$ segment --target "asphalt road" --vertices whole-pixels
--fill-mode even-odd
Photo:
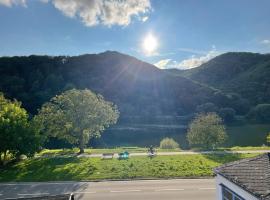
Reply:
[[[68,193],[74,193],[76,200],[89,200],[87,199],[102,200],[108,199],[113,200],[136,200],[140,199],[151,200],[198,200],[196,199],[205,200],[215,200],[215,186],[214,179],[175,179],[171,180],[147,180],[125,181],[92,182],[62,182],[40,183],[4,183],[0,184],[0,199],[10,198],[27,197],[47,195],[52,195]]]

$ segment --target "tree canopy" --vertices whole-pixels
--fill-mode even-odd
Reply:
[[[101,94],[107,99],[115,103],[121,113],[121,116],[129,116],[174,115],[184,115],[194,113],[196,106],[208,102],[212,102],[220,108],[219,101],[215,101],[216,98],[214,94],[216,90],[180,76],[176,76],[169,73],[165,70],[161,70],[150,64],[141,61],[133,57],[116,52],[109,51],[99,54],[89,54],[77,56],[38,56],[34,55],[30,56],[0,57],[0,90],[4,92],[7,97],[16,99],[22,102],[23,107],[31,114],[36,114],[38,109],[46,102],[56,95],[73,88],[82,89],[86,88]],[[227,103],[226,99],[226,95],[222,95],[222,100]],[[222,107],[227,106],[232,107],[229,105],[222,105]]]
[[[0,94],[0,162],[6,159],[7,152],[14,156],[18,156],[21,154],[25,154],[29,156],[33,155],[40,147],[41,138],[36,129],[29,121],[27,111],[21,107],[21,103],[17,101],[11,101],[5,98],[1,92]]]
[[[35,122],[39,125],[41,131],[45,133],[47,136],[56,137],[60,139],[63,139],[70,143],[79,147],[82,154],[84,152],[84,148],[91,138],[100,136],[101,132],[111,125],[116,123],[119,116],[119,111],[118,113],[117,107],[110,102],[104,100],[104,99],[101,95],[97,95],[89,90],[80,90],[72,89],[65,92],[52,98],[49,102],[44,104],[38,114],[35,118]]]
[[[202,147],[207,149],[214,148],[226,141],[227,135],[225,131],[225,126],[224,126],[221,118],[215,113],[208,113],[206,114],[200,114],[193,120],[189,126],[189,129],[187,135],[187,139],[190,145],[193,146],[197,146]]]

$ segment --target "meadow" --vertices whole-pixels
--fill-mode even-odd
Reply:
[[[118,154],[116,153],[121,153],[126,151],[130,153],[144,153],[148,152],[148,148],[136,147],[118,147],[116,148],[96,148],[98,149],[86,148],[85,150],[85,154],[90,154],[88,155],[94,154],[113,153]],[[36,157],[44,157],[63,156],[68,156],[80,153],[78,148],[73,148],[71,149],[44,149],[40,152],[36,154]],[[246,147],[239,146],[235,146],[233,147],[221,147],[214,150],[212,150],[216,152],[229,151],[245,151],[264,150],[270,150],[270,146],[244,146]],[[155,148],[156,153],[157,152],[181,152],[186,151],[179,148],[173,149],[165,149]],[[199,149],[194,148],[187,151],[193,151],[198,152],[203,150]]]
[[[115,159],[107,160],[103,160],[99,158],[62,157],[32,158],[15,163],[0,169],[0,182],[15,181],[92,181],[110,179],[116,180],[123,179],[132,179],[175,178],[200,178],[213,176],[213,168],[225,163],[257,155],[255,154],[212,154],[208,155],[188,155],[166,156],[159,156],[152,158],[152,159],[144,156],[132,157],[127,160],[119,160]]]
[[[126,151],[130,153],[144,153],[148,152],[148,148],[138,147],[118,147],[114,148],[94,148],[96,149],[90,148],[86,148],[85,150],[85,154],[94,154],[113,153],[121,153]],[[71,149],[44,149],[40,152],[35,155],[40,156],[55,156],[68,155],[80,153],[78,148],[73,148]],[[155,151],[158,152],[178,152],[182,150],[180,148],[172,149],[165,149],[155,148]]]

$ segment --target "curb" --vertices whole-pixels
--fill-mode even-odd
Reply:
[[[37,181],[31,182],[32,181],[26,182],[0,182],[0,185],[11,184],[41,184],[46,183],[50,184],[69,183],[82,183],[101,182],[112,182],[131,181],[154,181],[161,180],[159,181],[166,180],[201,180],[206,179],[204,180],[210,179],[214,179],[214,176],[206,176],[198,177],[195,176],[191,177],[178,177],[160,178],[143,178],[125,179],[109,179],[91,180],[87,180],[69,181],[47,181],[35,182]]]

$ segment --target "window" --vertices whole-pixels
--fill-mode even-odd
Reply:
[[[244,199],[238,195],[228,188],[223,185],[221,185],[222,189],[222,199],[225,200],[246,200]]]

